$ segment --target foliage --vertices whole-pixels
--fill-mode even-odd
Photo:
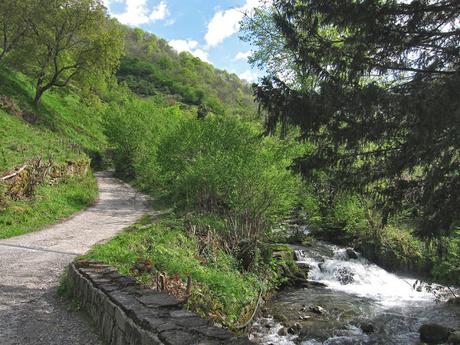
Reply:
[[[10,52],[14,50],[23,40],[28,28],[27,22],[23,19],[31,16],[33,5],[32,7],[33,1],[29,0],[20,1],[12,0],[3,0],[0,4],[0,60],[0,64],[8,56]]]
[[[105,124],[105,132],[114,154],[113,160],[117,173],[126,178],[136,181],[145,188],[150,190],[158,186],[155,182],[158,176],[158,167],[155,159],[160,140],[184,117],[188,116],[187,112],[183,111],[177,106],[168,106],[161,101],[144,100],[129,98],[118,103],[114,101],[106,111]]]
[[[139,29],[124,28],[126,57],[122,59],[120,68],[117,74],[120,81],[126,82],[132,91],[143,96],[152,96],[160,93],[173,95],[177,100],[190,105],[202,106],[217,114],[227,113],[249,117],[254,117],[255,110],[250,87],[235,75],[215,68],[211,65],[188,53],[178,53],[171,48],[166,41]]]
[[[33,15],[22,19],[27,23],[23,42],[16,47],[11,60],[15,65],[35,78],[36,86],[34,102],[37,106],[44,92],[54,87],[67,87],[71,81],[77,81],[84,85],[92,85],[104,80],[111,75],[118,63],[123,47],[123,43],[121,33],[113,21],[106,19],[106,9],[99,0],[53,0],[51,1],[40,1],[34,6]],[[13,6],[10,10],[17,9]]]
[[[383,213],[382,221],[385,225],[391,214],[409,206],[413,209],[419,235],[423,237],[441,236],[452,232],[460,215],[457,207],[459,196],[458,154],[459,100],[457,96],[460,36],[457,20],[460,14],[460,6],[457,1],[414,2],[378,1],[337,1],[306,0],[302,1],[274,1],[271,13],[277,32],[282,33],[283,50],[296,57],[294,70],[303,72],[303,78],[287,83],[276,77],[266,78],[256,90],[256,96],[269,115],[267,125],[271,130],[279,123],[295,123],[317,146],[316,152],[299,162],[299,169],[307,176],[316,169],[328,169],[330,178],[342,182],[342,187],[371,192]],[[256,43],[259,36],[256,30],[253,38]]]
[[[147,101],[129,100],[120,107],[114,106],[108,110],[109,114],[106,132],[115,154],[115,165],[119,174],[135,181],[144,189],[161,195],[171,204],[175,205],[178,210],[221,214],[227,221],[222,230],[221,236],[227,239],[229,247],[235,249],[239,241],[245,239],[257,242],[268,235],[272,226],[290,216],[293,209],[299,202],[299,192],[301,185],[299,178],[288,169],[295,157],[303,152],[303,146],[294,141],[281,140],[274,137],[262,138],[259,126],[228,116],[219,117],[210,115],[203,119],[198,119],[186,111],[181,111],[177,106],[167,107]]]
[[[148,285],[155,285],[156,275],[161,272],[165,272],[170,276],[178,274],[182,280],[186,281],[189,275],[192,279],[192,294],[189,300],[189,307],[206,317],[225,325],[231,327],[239,324],[239,318],[253,303],[264,281],[260,281],[255,274],[240,273],[234,259],[220,249],[216,249],[213,256],[202,257],[197,239],[184,231],[185,225],[182,220],[173,217],[169,217],[152,224],[145,220],[139,224],[133,226],[107,243],[93,248],[84,258],[100,260],[114,266],[123,274],[131,274],[133,266],[139,258],[150,260],[154,266],[156,271],[151,274],[146,273],[138,277],[141,282]]]
[[[249,63],[261,70],[265,70],[268,75],[275,76],[282,76],[284,80],[291,81],[296,81],[301,75],[301,71],[297,71],[296,58],[295,53],[286,48],[286,41],[284,35],[276,24],[272,14],[273,8],[268,4],[255,9],[251,15],[245,15],[241,23],[241,39],[249,43],[254,47],[248,60]]]
[[[433,268],[432,273],[433,278],[439,281],[442,281],[453,285],[460,286],[460,231],[458,230],[449,238],[445,238],[441,239],[443,246],[437,246],[443,248],[441,255],[436,255],[436,257]]]
[[[287,169],[292,162],[293,150],[272,138],[261,140],[259,131],[251,125],[229,117],[209,117],[203,120],[191,119],[182,123],[160,143],[157,159],[164,185],[168,195],[174,202],[188,209],[196,208],[208,211],[221,212],[229,216],[235,231],[247,232],[247,238],[257,239],[261,230],[268,229],[277,221],[288,217],[296,203],[300,184],[297,178]]]

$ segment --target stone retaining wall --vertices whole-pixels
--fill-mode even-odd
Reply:
[[[70,288],[73,297],[84,311],[90,316],[106,343],[110,345],[214,345],[222,344],[243,345],[254,344],[244,337],[238,337],[227,330],[214,326],[190,311],[183,310],[178,300],[174,297],[165,293],[142,287],[132,278],[120,275],[110,266],[95,262],[77,262],[70,265],[67,277],[67,284]]]

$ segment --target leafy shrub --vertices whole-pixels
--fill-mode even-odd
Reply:
[[[198,209],[210,212],[219,212],[227,217],[227,233],[236,242],[242,238],[256,239],[262,237],[274,223],[288,216],[299,200],[298,195],[300,184],[300,179],[288,170],[297,147],[291,147],[273,138],[261,139],[259,130],[252,125],[235,118],[210,116],[203,120],[189,119],[181,122],[179,126],[161,140],[158,148],[157,161],[164,190],[168,198],[183,209]]]
[[[105,132],[114,152],[114,162],[115,168],[118,174],[128,179],[135,180],[145,187],[152,187],[153,181],[156,174],[156,152],[160,138],[171,128],[175,126],[179,119],[185,116],[183,111],[180,111],[178,107],[166,107],[153,102],[134,99],[129,99],[111,105],[106,114],[106,121]]]
[[[458,230],[452,234],[450,238],[444,239],[443,254],[441,255],[432,255],[435,261],[434,266],[432,270],[432,274],[433,278],[439,281],[444,283],[453,285],[460,286],[460,230]]]
[[[134,181],[144,189],[161,196],[179,210],[188,211],[197,211],[202,214],[215,214],[223,221],[216,228],[227,249],[237,251],[240,240],[247,239],[256,247],[269,233],[273,225],[288,217],[299,202],[300,178],[289,169],[294,157],[301,155],[302,145],[292,140],[281,140],[274,137],[263,137],[261,129],[256,125],[233,117],[209,115],[203,119],[197,119],[196,115],[175,106],[170,107],[157,101],[124,100],[108,110],[106,132],[114,151],[115,168],[119,174]]]

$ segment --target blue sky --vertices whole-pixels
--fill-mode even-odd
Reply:
[[[261,4],[263,0],[220,0],[216,1],[196,0],[103,0],[111,15],[117,18],[120,22],[135,27],[139,27],[169,41],[171,46],[178,51],[187,51],[219,68],[236,74],[249,81],[254,81],[260,73],[252,68],[247,62],[247,58],[250,53],[250,46],[239,39],[239,22],[245,12],[249,12],[255,7]]]

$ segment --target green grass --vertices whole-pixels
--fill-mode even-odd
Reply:
[[[35,196],[32,200],[25,200],[10,202],[7,209],[0,212],[0,239],[16,236],[38,230],[48,225],[55,223],[61,219],[69,216],[92,204],[96,200],[97,194],[97,188],[94,176],[88,175],[86,178],[74,177],[55,185],[42,185],[37,188]]]
[[[52,159],[59,162],[69,159],[75,159],[82,155],[78,150],[75,150],[69,141],[46,129],[37,128],[11,115],[0,109],[0,174],[12,168],[23,164],[28,160],[35,157],[41,157],[45,159]]]
[[[204,254],[199,252],[199,246],[197,240],[185,232],[183,221],[170,217],[152,224],[146,219],[131,227],[107,243],[95,247],[83,258],[97,260],[110,264],[123,274],[132,275],[132,270],[138,258],[151,260],[157,270],[165,272],[170,276],[178,274],[184,282],[187,276],[191,276],[193,281],[192,296],[189,301],[189,308],[202,315],[224,324],[231,328],[240,322],[240,316],[249,314],[264,281],[252,273],[239,272],[235,258],[218,249],[213,253]],[[136,278],[145,285],[152,285],[156,274],[144,274]]]
[[[0,109],[0,176],[16,167],[21,166],[34,158],[49,159],[56,163],[61,163],[67,160],[83,160],[88,154],[103,151],[106,143],[102,128],[102,116],[105,106],[90,95],[85,100],[72,91],[53,90],[45,94],[39,107],[35,109],[32,104],[34,92],[33,82],[22,74],[6,68],[0,68],[0,96],[7,100],[8,109]],[[0,238],[6,238],[38,230],[78,211],[93,203],[97,194],[97,187],[93,175],[83,178],[72,178],[55,185],[40,185],[32,199],[7,202],[6,208],[0,211]],[[23,114],[28,114],[28,119],[33,118],[32,125],[23,119]]]
[[[37,137],[49,137],[49,141],[37,140],[35,151],[48,151],[50,146],[57,146],[54,150],[66,151],[79,149],[88,152],[100,151],[105,148],[106,142],[103,132],[102,115],[105,109],[105,105],[93,96],[81,97],[74,92],[58,89],[45,93],[39,106],[36,110],[32,104],[34,89],[32,81],[20,73],[4,68],[0,70],[0,96],[7,96],[14,100],[20,110],[33,114],[37,118],[33,129],[22,120],[14,119],[23,122],[23,127],[15,123],[16,131],[21,134],[16,140],[20,140],[24,137],[34,137],[39,130],[42,134]],[[2,135],[12,129],[8,128],[8,131],[2,130],[0,138],[0,143],[2,147],[9,143],[10,138]],[[3,125],[13,126],[11,120],[5,120],[6,112],[2,110],[0,117]],[[61,143],[56,145],[56,141]]]

